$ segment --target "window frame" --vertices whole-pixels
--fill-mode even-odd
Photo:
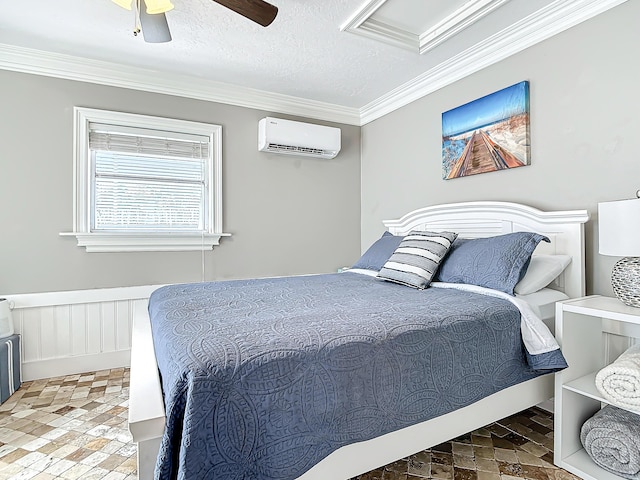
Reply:
[[[219,243],[220,238],[231,234],[222,233],[222,126],[190,121],[80,107],[74,107],[73,207],[73,231],[60,234],[64,236],[75,236],[80,247],[85,247],[87,252],[175,251],[191,251],[210,250]],[[201,232],[95,232],[91,230],[92,202],[92,175],[91,153],[89,149],[89,128],[92,123],[120,125],[124,127],[157,130],[173,131],[204,136],[209,138],[209,150],[207,174],[208,192],[205,213],[206,228]]]

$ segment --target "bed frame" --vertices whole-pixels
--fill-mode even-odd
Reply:
[[[546,235],[552,243],[541,243],[533,254],[566,254],[572,256],[572,262],[552,286],[572,298],[585,296],[585,280],[584,225],[589,217],[587,210],[545,212],[520,204],[501,202],[468,202],[432,206],[413,211],[396,220],[382,222],[392,234],[403,235],[412,230],[456,231],[463,238],[479,238],[519,231],[532,231]],[[332,453],[304,474],[298,480],[348,479],[418,452],[550,399],[553,395],[553,376],[547,375],[515,385],[453,412],[432,419],[367,441],[347,445]],[[144,307],[134,313],[132,341],[131,375],[129,409],[129,428],[138,447],[138,475],[140,480],[151,480],[165,425],[165,414],[160,381],[154,350],[148,313]]]

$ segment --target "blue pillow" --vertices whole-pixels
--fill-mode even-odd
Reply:
[[[473,239],[456,239],[448,255],[441,264],[436,281],[452,283],[462,283],[476,285],[501,291],[513,295],[515,286],[525,274],[533,252],[540,241],[550,242],[545,236],[530,232],[517,232],[493,237]]]
[[[372,244],[369,248],[355,264],[350,268],[359,269],[363,269],[379,271],[391,256],[398,246],[404,237],[400,236],[396,236],[386,231],[382,236],[382,237]]]

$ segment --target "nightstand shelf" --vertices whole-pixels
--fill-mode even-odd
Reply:
[[[562,467],[586,480],[620,480],[620,477],[599,467],[593,461],[589,456],[584,449],[580,449],[580,450],[566,458],[565,459],[565,463],[573,467],[572,469]]]
[[[562,386],[565,389],[570,390],[602,402],[607,402],[600,394],[595,385],[595,379],[597,372],[592,372],[568,383]]]
[[[617,299],[603,296],[592,296],[557,303],[556,308],[556,336],[569,365],[567,369],[557,373],[555,379],[554,464],[588,480],[618,480],[622,478],[597,466],[585,451],[580,441],[580,430],[585,421],[597,412],[607,402],[596,388],[595,379],[597,372],[617,358],[632,343],[634,338],[640,338],[640,309],[626,306]]]

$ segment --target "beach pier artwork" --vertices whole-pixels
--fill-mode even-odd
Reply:
[[[529,98],[529,81],[524,81],[443,113],[442,118],[442,156],[443,178],[448,179],[530,165]]]

